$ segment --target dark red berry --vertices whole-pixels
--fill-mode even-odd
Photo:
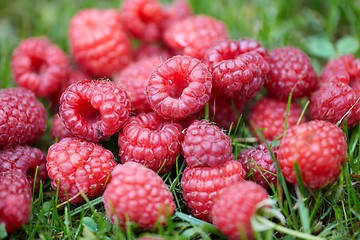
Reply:
[[[64,138],[69,137],[75,137],[65,126],[63,121],[59,116],[58,114],[55,114],[53,117],[50,132],[51,138],[56,141],[59,141]]]

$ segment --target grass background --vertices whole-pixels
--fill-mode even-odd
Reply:
[[[318,73],[330,58],[349,53],[359,57],[360,19],[360,1],[344,0],[315,0],[311,1],[303,0],[294,1],[282,0],[225,0],[219,1],[189,0],[194,13],[210,15],[225,22],[231,39],[247,37],[256,39],[269,49],[289,45],[300,48],[309,55]],[[345,126],[344,130],[348,138],[349,157],[337,182],[321,191],[310,191],[301,186],[294,187],[281,184],[271,192],[272,197],[277,200],[278,207],[287,220],[285,225],[278,223],[270,229],[257,235],[258,239],[295,239],[309,233],[327,239],[360,239],[360,148],[359,144],[360,126],[348,130]],[[67,31],[70,18],[79,10],[85,8],[118,8],[122,0],[64,0],[60,1],[46,0],[0,0],[0,88],[14,87],[9,66],[12,52],[22,39],[44,34],[68,53],[68,42]],[[8,237],[10,239],[132,239],[144,235],[144,233],[133,227],[123,231],[116,226],[112,226],[105,216],[101,198],[95,199],[81,206],[59,205],[56,194],[51,188],[48,182],[33,197],[32,215],[28,224]],[[193,218],[188,213],[181,198],[179,182],[184,165],[180,160],[172,172],[162,176],[175,196],[178,208],[176,214],[169,222],[168,227],[145,234],[158,235],[171,239],[220,239],[224,238],[214,226]],[[229,133],[233,136],[249,136],[245,126],[242,122],[238,132]],[[235,154],[250,144],[238,144],[234,142]],[[45,149],[50,143],[46,137],[38,145]],[[0,230],[0,239],[6,235]]]

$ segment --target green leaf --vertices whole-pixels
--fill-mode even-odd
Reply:
[[[306,46],[310,54],[315,56],[318,57],[328,59],[336,57],[336,52],[334,47],[332,43],[327,38],[320,36],[314,36],[306,39]]]
[[[359,48],[359,41],[355,37],[349,36],[345,36],[341,38],[336,42],[336,50],[338,54],[339,55],[350,54],[354,54]]]
[[[5,225],[4,224],[0,224],[0,239],[4,239],[8,236],[6,230]]]
[[[89,229],[94,232],[98,231],[97,230],[97,225],[93,219],[89,217],[84,217],[82,220],[82,224]]]

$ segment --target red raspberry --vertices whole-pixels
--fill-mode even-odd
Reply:
[[[11,70],[15,81],[18,86],[30,89],[32,91],[39,96],[49,96],[56,91],[62,81],[64,81],[69,77],[70,67],[68,59],[65,53],[53,43],[45,37],[28,38],[21,42],[18,47],[14,50],[11,61]]]
[[[123,69],[120,73],[115,75],[114,80],[116,85],[123,88],[129,95],[131,102],[132,111],[136,114],[144,112],[151,112],[152,110],[146,99],[146,92],[145,94],[147,84],[152,73],[161,62],[161,59],[158,57],[153,57],[151,58],[146,58],[135,62],[129,65]]]
[[[115,10],[86,9],[79,12],[71,19],[69,30],[70,48],[77,65],[90,75],[97,77],[110,77],[115,73],[119,71],[128,64],[131,58],[131,46],[130,39],[125,30],[121,22],[119,13]]]
[[[182,144],[182,152],[187,166],[190,167],[205,166],[214,167],[219,166],[228,161],[233,159],[232,149],[232,143],[230,138],[217,126],[212,124],[206,120],[196,120],[190,124],[186,130]]]
[[[258,137],[255,129],[259,130],[267,140],[271,141],[278,138],[281,138],[284,133],[285,129],[285,122],[287,118],[287,126],[290,127],[296,125],[301,116],[302,110],[296,103],[291,103],[289,111],[287,112],[288,103],[284,101],[274,99],[266,97],[264,97],[254,104],[251,110],[248,119],[249,124],[250,122],[250,129],[253,135]],[[301,118],[301,122],[305,122],[305,118]]]
[[[118,87],[112,82],[104,80],[84,80],[71,85],[66,90],[61,96],[59,114],[68,130],[77,137],[91,141],[98,142],[107,138],[119,131],[122,126],[123,126],[130,116],[130,101],[128,95],[122,88]]]
[[[344,133],[340,128],[333,124],[325,121],[318,120],[314,120],[292,127],[287,131],[280,144],[278,151],[278,160],[283,174],[287,181],[293,183],[297,183],[296,173],[294,168],[294,164],[297,163],[299,167],[304,184],[309,188],[314,189],[319,189],[335,181],[340,173],[341,167],[345,160],[347,155],[347,141]]]
[[[133,162],[129,162],[115,167],[111,174],[110,180],[106,187],[103,196],[103,200],[106,212],[113,223],[118,222],[124,227],[127,220],[134,222],[140,227],[148,230],[152,229],[157,224],[165,225],[166,223],[167,217],[173,215],[175,208],[175,204],[171,193],[161,178],[153,171],[140,164]]]
[[[241,164],[237,161],[226,161],[223,165],[215,167],[196,167],[192,168],[188,167],[184,170],[181,181],[181,187],[183,192],[183,196],[188,207],[194,216],[200,219],[211,222],[212,218],[210,213],[214,203],[218,197],[222,195],[222,190],[227,187],[235,183],[243,181],[245,177],[245,172]]]
[[[0,151],[0,173],[10,170],[19,170],[23,172],[27,177],[30,183],[30,186],[33,187],[34,185],[34,178],[36,173],[36,187],[38,188],[41,181],[48,179],[48,176],[46,168],[46,153],[35,147],[23,146],[18,145],[18,146]]]
[[[270,65],[270,70],[265,85],[268,91],[274,98],[282,100],[287,100],[292,91],[292,98],[297,99],[305,96],[309,96],[315,89],[317,80],[317,75],[307,55],[299,49],[292,47],[283,47],[272,50],[269,54],[268,61]]]
[[[324,68],[321,74],[320,79],[320,83],[333,82],[333,81],[337,82],[341,82],[351,86],[354,82],[358,82],[357,78],[359,78],[360,76],[360,69],[358,64],[358,60],[355,60],[353,55],[344,55],[329,61]]]
[[[51,138],[56,141],[59,141],[64,138],[69,137],[75,137],[65,126],[62,120],[59,116],[58,114],[54,115],[53,117],[50,132]]]
[[[160,23],[163,18],[163,12],[161,3],[156,0],[124,0],[121,6],[121,19],[123,23],[126,28],[133,36],[142,40],[146,42],[152,42],[160,38]]]
[[[266,190],[254,182],[249,181],[247,182],[240,182],[232,185],[225,189],[213,206],[211,214],[212,214],[214,225],[224,234],[230,239],[254,239],[251,223],[251,219],[256,213],[259,203],[269,198]]]
[[[239,161],[248,175],[251,174],[251,179],[265,188],[269,188],[271,184],[272,185],[276,186],[277,180],[277,175],[275,165],[271,156],[271,154],[264,142],[258,146],[243,150],[238,156]],[[273,151],[275,158],[277,155],[277,147],[271,147],[272,153]]]
[[[46,120],[47,116],[45,108],[32,92],[29,90],[24,88],[14,87],[16,88],[0,89],[0,148],[10,146],[21,144],[28,144],[33,143],[39,139],[44,132],[46,127]]]
[[[55,190],[59,189],[59,197],[62,202],[68,200],[73,204],[84,203],[85,201],[80,193],[81,190],[90,199],[94,198],[100,195],[103,190],[106,183],[111,172],[116,165],[112,152],[95,143],[75,138],[64,138],[59,142],[54,144],[48,149],[47,162],[46,166],[49,176],[52,180],[52,186]]]
[[[165,43],[176,52],[183,55],[187,55],[195,58],[202,59],[207,49],[211,47],[221,41],[228,38],[226,28],[224,23],[209,16],[203,15],[194,15],[185,18],[181,20],[174,22],[174,24],[165,29],[163,36]]]
[[[178,123],[174,123],[163,119],[154,113],[142,113],[137,116],[131,117],[120,133],[118,141],[120,149],[119,157],[122,163],[131,161],[140,163],[156,172],[166,172],[175,164],[176,158],[181,153],[182,128]]]
[[[136,62],[145,59],[157,57],[159,59],[164,60],[170,58],[171,55],[170,52],[163,48],[159,45],[147,43],[141,43],[134,51],[134,59]],[[123,72],[125,70],[124,68]]]
[[[165,119],[183,119],[195,113],[204,107],[210,97],[212,84],[211,81],[211,75],[206,66],[200,60],[187,56],[174,56],[158,66],[149,79],[146,89],[147,99],[152,109]]]
[[[174,23],[187,17],[192,15],[192,11],[191,7],[187,1],[185,0],[175,0],[170,4],[168,5],[163,8],[163,18],[161,22],[162,31],[169,27],[173,25]]]
[[[7,233],[9,233],[19,228],[23,225],[28,222],[30,216],[31,210],[31,190],[30,185],[24,173],[20,171],[14,170],[10,170],[12,171],[0,172],[0,224],[4,224],[6,229]]]

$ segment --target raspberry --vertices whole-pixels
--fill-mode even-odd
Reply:
[[[178,123],[174,123],[163,119],[154,113],[143,113],[136,116],[131,117],[120,133],[118,140],[120,151],[119,155],[121,162],[125,163],[126,162],[131,161],[140,163],[156,172],[166,172],[175,164],[176,158],[181,153],[182,128]]]
[[[353,82],[357,82],[360,81],[355,79],[360,77],[360,69],[359,69],[357,64],[357,60],[355,60],[353,55],[344,55],[339,57],[328,62],[324,68],[321,74],[320,79],[320,83],[329,82],[342,82],[348,85],[352,85]]]
[[[247,182],[240,182],[232,185],[225,189],[213,206],[212,211],[213,223],[218,229],[230,239],[253,239],[253,233],[251,223],[251,219],[256,213],[259,203],[269,198],[266,190],[254,182],[249,181]]]
[[[46,120],[47,116],[45,108],[32,92],[26,88],[14,87],[16,88],[0,89],[0,148],[8,146],[12,146],[20,144],[31,144],[38,140],[44,132],[46,127]]]
[[[152,110],[150,106],[147,101],[145,92],[148,81],[152,73],[161,62],[160,57],[154,57],[150,58],[146,58],[135,62],[129,65],[123,69],[120,73],[115,75],[114,80],[116,85],[123,88],[129,95],[131,102],[132,111],[137,114],[144,112],[151,112]]]
[[[128,95],[122,88],[118,87],[112,82],[104,80],[84,80],[71,85],[66,90],[61,96],[59,114],[68,130],[77,137],[91,141],[98,142],[107,138],[119,131],[122,126],[123,126],[130,116],[130,101]]]
[[[64,138],[69,137],[74,137],[74,136],[65,126],[62,120],[59,116],[58,114],[54,115],[53,117],[50,132],[51,138],[56,141],[59,141]]]
[[[265,139],[271,141],[275,139],[280,138],[284,134],[285,128],[285,123],[287,120],[287,126],[290,127],[296,125],[301,116],[302,110],[296,103],[291,103],[288,113],[287,110],[288,105],[287,102],[266,97],[264,97],[254,104],[251,110],[248,119],[249,124],[250,122],[250,129],[253,135],[258,137],[260,139],[257,134],[255,129],[257,129],[261,132]],[[301,122],[305,122],[305,118],[301,118]]]
[[[124,0],[121,6],[121,19],[125,27],[133,36],[142,40],[146,42],[152,42],[160,38],[160,21],[161,23],[163,14],[162,5],[156,0]]]
[[[205,166],[214,167],[219,166],[228,161],[233,159],[232,149],[232,143],[230,138],[217,126],[212,124],[206,120],[196,120],[189,125],[185,133],[184,138],[182,144],[182,152],[187,166],[190,167]]]
[[[154,44],[146,43],[142,43],[135,49],[134,54],[134,59],[136,62],[144,59],[153,58],[157,57],[159,60],[159,58],[164,60],[170,58],[171,55],[170,52],[158,45]],[[126,69],[122,70],[125,71],[125,70]]]
[[[181,20],[174,22],[174,24],[165,29],[163,36],[165,44],[166,44],[172,49],[179,54],[186,55],[190,56],[195,58],[202,59],[207,49],[211,47],[219,42],[228,38],[226,28],[224,23],[209,16],[203,15],[192,15],[194,16],[189,16]]]
[[[70,48],[77,65],[90,75],[97,77],[110,77],[115,73],[119,71],[131,61],[131,46],[130,39],[121,22],[119,13],[115,10],[86,9],[79,12],[71,19],[69,29]]]
[[[12,171],[0,172],[0,224],[4,224],[6,229],[7,233],[9,233],[19,228],[23,225],[28,222],[30,216],[31,210],[31,190],[30,185],[24,173],[20,171],[14,170],[10,170]]]
[[[265,85],[270,95],[277,99],[283,100],[287,100],[292,91],[292,98],[297,99],[305,96],[309,96],[315,89],[317,80],[317,75],[307,55],[299,49],[290,46],[273,49],[275,50],[270,51],[268,61],[270,65],[270,70]]]
[[[45,37],[36,37],[27,39],[21,42],[15,50],[14,50],[11,61],[11,70],[16,84],[21,87],[27,88],[34,92],[37,96],[49,96],[56,91],[62,81],[64,81],[69,77],[70,67],[68,59],[65,53],[53,43]]]
[[[339,121],[346,122],[350,127],[354,126],[358,124],[360,120],[360,93],[355,92],[350,86],[339,81],[340,82],[335,82],[323,83],[320,88],[313,93],[310,98],[309,112],[311,119],[325,120],[335,124]]]
[[[118,222],[124,227],[127,220],[134,222],[141,228],[149,230],[158,224],[166,225],[167,217],[173,215],[175,208],[175,204],[172,196],[169,190],[161,178],[153,171],[140,164],[133,162],[128,162],[124,164],[116,166],[112,172],[110,180],[103,194],[103,200],[106,212],[113,223]]]
[[[251,174],[251,179],[265,188],[269,188],[271,184],[272,185],[276,186],[277,178],[276,169],[270,152],[266,147],[265,143],[259,144],[261,145],[244,150],[238,155],[238,159],[241,164],[248,175]],[[272,153],[273,151],[275,158],[277,155],[277,147],[271,147]]]
[[[94,198],[100,195],[103,190],[105,185],[112,170],[116,165],[112,152],[95,143],[75,138],[64,138],[61,141],[50,146],[48,150],[47,161],[46,165],[49,176],[52,180],[52,188],[59,191],[59,197],[62,202],[68,200],[73,204],[84,203],[85,201],[80,193],[81,190],[90,199]]]
[[[234,59],[226,60],[218,62],[213,67],[212,75],[213,79],[213,87],[215,90],[224,94],[231,98],[240,98],[244,101],[248,101],[260,90],[264,83],[266,74],[269,72],[269,64],[265,61],[263,57],[254,51],[255,52],[247,52],[238,56]]]
[[[333,124],[325,121],[318,120],[315,120],[300,124],[291,128],[287,131],[280,144],[278,151],[278,160],[283,174],[287,181],[293,183],[297,183],[297,179],[294,164],[297,163],[299,167],[304,184],[311,189],[319,189],[335,181],[340,173],[341,167],[345,160],[347,155],[347,141],[344,133],[340,128]]]
[[[171,26],[176,22],[185,18],[192,15],[192,11],[191,7],[186,0],[175,0],[170,4],[168,5],[163,8],[163,18],[161,22],[161,26],[162,30],[164,30]]]
[[[30,186],[33,187],[35,174],[36,174],[36,187],[38,188],[41,181],[48,179],[48,176],[46,168],[46,153],[35,147],[23,146],[18,145],[18,146],[0,151],[0,173],[10,170],[19,170],[23,172],[27,177],[30,183]]]
[[[186,204],[194,216],[200,219],[211,222],[212,220],[210,213],[214,203],[218,197],[222,195],[222,190],[227,187],[235,183],[243,181],[245,177],[245,172],[241,164],[237,161],[232,160],[224,163],[223,165],[215,167],[193,167],[195,168],[186,167],[183,173],[181,181],[181,186]]]
[[[146,89],[147,99],[152,109],[163,118],[168,119],[183,119],[195,113],[204,107],[210,97],[212,84],[211,81],[211,75],[206,66],[200,60],[187,56],[174,56],[158,66],[149,79]]]

